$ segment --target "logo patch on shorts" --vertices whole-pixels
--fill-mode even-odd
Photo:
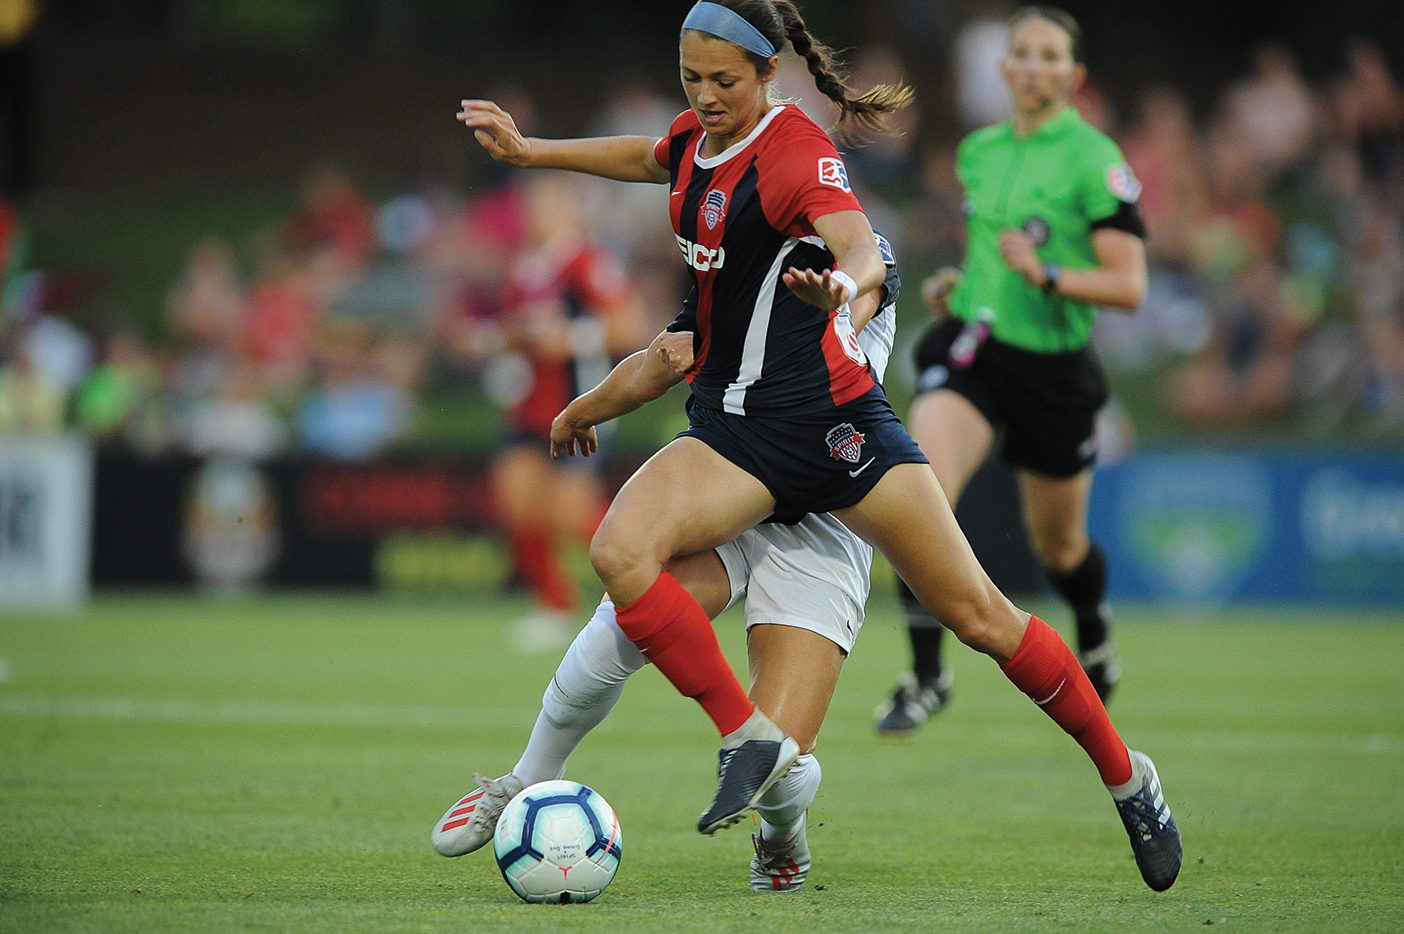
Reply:
[[[726,195],[722,190],[712,189],[707,192],[702,209],[702,215],[708,229],[713,229],[725,216]]]
[[[825,442],[829,447],[829,454],[833,459],[855,464],[860,460],[862,446],[865,440],[865,436],[857,431],[851,423],[843,423],[830,429],[825,438]]]

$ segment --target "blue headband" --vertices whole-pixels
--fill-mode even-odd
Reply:
[[[767,60],[776,54],[776,48],[757,28],[736,12],[722,5],[704,0],[692,7],[680,28],[696,30],[731,42]]]

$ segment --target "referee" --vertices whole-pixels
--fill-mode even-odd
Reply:
[[[916,348],[918,385],[908,424],[953,505],[999,439],[1001,456],[1016,471],[1029,538],[1051,585],[1074,612],[1079,660],[1104,701],[1121,674],[1105,610],[1106,570],[1103,554],[1087,533],[1087,513],[1096,449],[1094,417],[1109,395],[1104,374],[1089,345],[1097,305],[1134,311],[1146,290],[1144,226],[1136,203],[1140,187],[1115,142],[1085,122],[1068,101],[1086,77],[1077,22],[1061,9],[1034,5],[1017,11],[1010,22],[1008,52],[999,64],[1013,100],[1012,118],[968,135],[958,149],[956,170],[965,194],[967,249],[963,270],[943,269],[923,283],[923,294],[936,319]],[[913,656],[913,669],[876,713],[876,729],[885,736],[908,736],[948,701],[952,676],[941,655],[942,626],[901,586]]]

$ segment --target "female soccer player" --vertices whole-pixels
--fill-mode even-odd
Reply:
[[[870,584],[871,549],[830,515],[808,515],[795,524],[763,523],[716,550],[668,562],[668,570],[713,618],[745,594],[750,693],[799,744],[802,753],[791,767],[755,804],[761,818],[749,871],[750,886],[757,891],[795,891],[805,883],[812,862],[806,832],[807,811],[817,792],[822,774],[813,750],[841,669],[861,628]],[[619,629],[613,603],[606,598],[566,653],[547,688],[528,744],[511,772],[494,780],[474,776],[482,787],[456,801],[436,823],[431,836],[436,850],[446,856],[461,856],[486,845],[507,802],[525,786],[564,776],[568,756],[611,711],[629,677],[648,661]],[[663,332],[649,349],[630,356],[598,386],[572,402],[556,421],[559,426],[618,417],[658,397],[680,381],[694,359],[690,332]],[[889,246],[879,241],[889,274],[883,286],[850,302],[850,311],[861,345],[880,380],[891,352],[896,326],[894,304],[901,288]],[[568,428],[559,440],[569,445],[575,434]]]
[[[698,700],[723,736],[716,798],[699,819],[699,831],[709,834],[738,820],[795,761],[799,745],[751,701],[722,654],[706,612],[663,568],[676,556],[708,551],[769,517],[790,522],[810,512],[830,512],[885,555],[921,601],[964,642],[993,657],[1011,680],[1082,745],[1117,802],[1144,878],[1155,889],[1172,885],[1180,860],[1180,839],[1149,757],[1124,745],[1076,658],[1050,627],[1014,606],[991,582],[967,545],[926,459],[892,412],[863,355],[843,305],[882,283],[885,269],[870,226],[849,184],[842,161],[825,133],[797,108],[772,100],[768,94],[785,40],[807,61],[818,88],[841,108],[838,132],[881,127],[883,115],[908,102],[910,90],[879,87],[855,99],[834,73],[829,50],[815,41],[789,0],[704,0],[689,11],[680,38],[680,71],[689,107],[657,142],[644,137],[548,141],[521,137],[509,115],[489,101],[464,101],[459,117],[494,158],[517,166],[566,168],[626,181],[670,183],[669,204],[675,235],[695,285],[677,324],[695,332],[695,361],[690,370],[689,428],[640,468],[622,488],[591,543],[591,561],[617,608],[617,625],[681,693]],[[553,431],[553,452],[595,444],[595,426],[583,420]]]
[[[1087,517],[1095,454],[1094,420],[1108,393],[1105,378],[1089,344],[1096,304],[1134,311],[1143,296],[1147,277],[1138,184],[1115,142],[1083,121],[1068,100],[1084,79],[1077,22],[1059,8],[1027,7],[1011,20],[1008,52],[1000,64],[1014,103],[1012,119],[970,134],[957,150],[957,172],[966,193],[968,238],[965,271],[941,269],[922,289],[937,319],[916,349],[918,392],[909,417],[910,427],[950,502],[955,503],[1003,430],[1002,455],[1016,469],[1029,538],[1051,584],[1074,612],[1080,662],[1104,702],[1120,676],[1104,606],[1106,569],[1102,553],[1088,535]],[[875,715],[880,735],[908,735],[947,702],[952,677],[940,658],[942,626],[903,588],[914,669]]]

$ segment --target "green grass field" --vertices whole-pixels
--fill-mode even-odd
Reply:
[[[749,832],[739,828],[705,839],[692,828],[712,789],[716,740],[705,717],[649,669],[634,680],[615,713],[572,759],[571,776],[601,790],[621,815],[625,859],[613,887],[588,906],[529,906],[515,900],[486,853],[445,861],[428,847],[429,827],[477,768],[497,775],[515,761],[557,656],[518,657],[507,650],[511,621],[525,603],[333,596],[211,600],[187,596],[100,597],[80,619],[0,618],[0,931],[441,930],[574,931],[1193,930],[1404,930],[1404,694],[1398,673],[1404,638],[1397,612],[1252,611],[1184,620],[1163,611],[1122,609],[1119,616],[1125,679],[1111,710],[1127,740],[1154,754],[1185,837],[1186,862],[1176,887],[1157,896],[1142,885],[1115,812],[1084,755],[984,660],[957,646],[955,703],[910,745],[882,744],[871,735],[870,716],[906,654],[893,603],[875,599],[867,629],[839,687],[819,748],[826,778],[810,817],[815,866],[806,889],[793,895],[753,895],[746,886]],[[743,659],[738,616],[718,624],[732,659]]]

